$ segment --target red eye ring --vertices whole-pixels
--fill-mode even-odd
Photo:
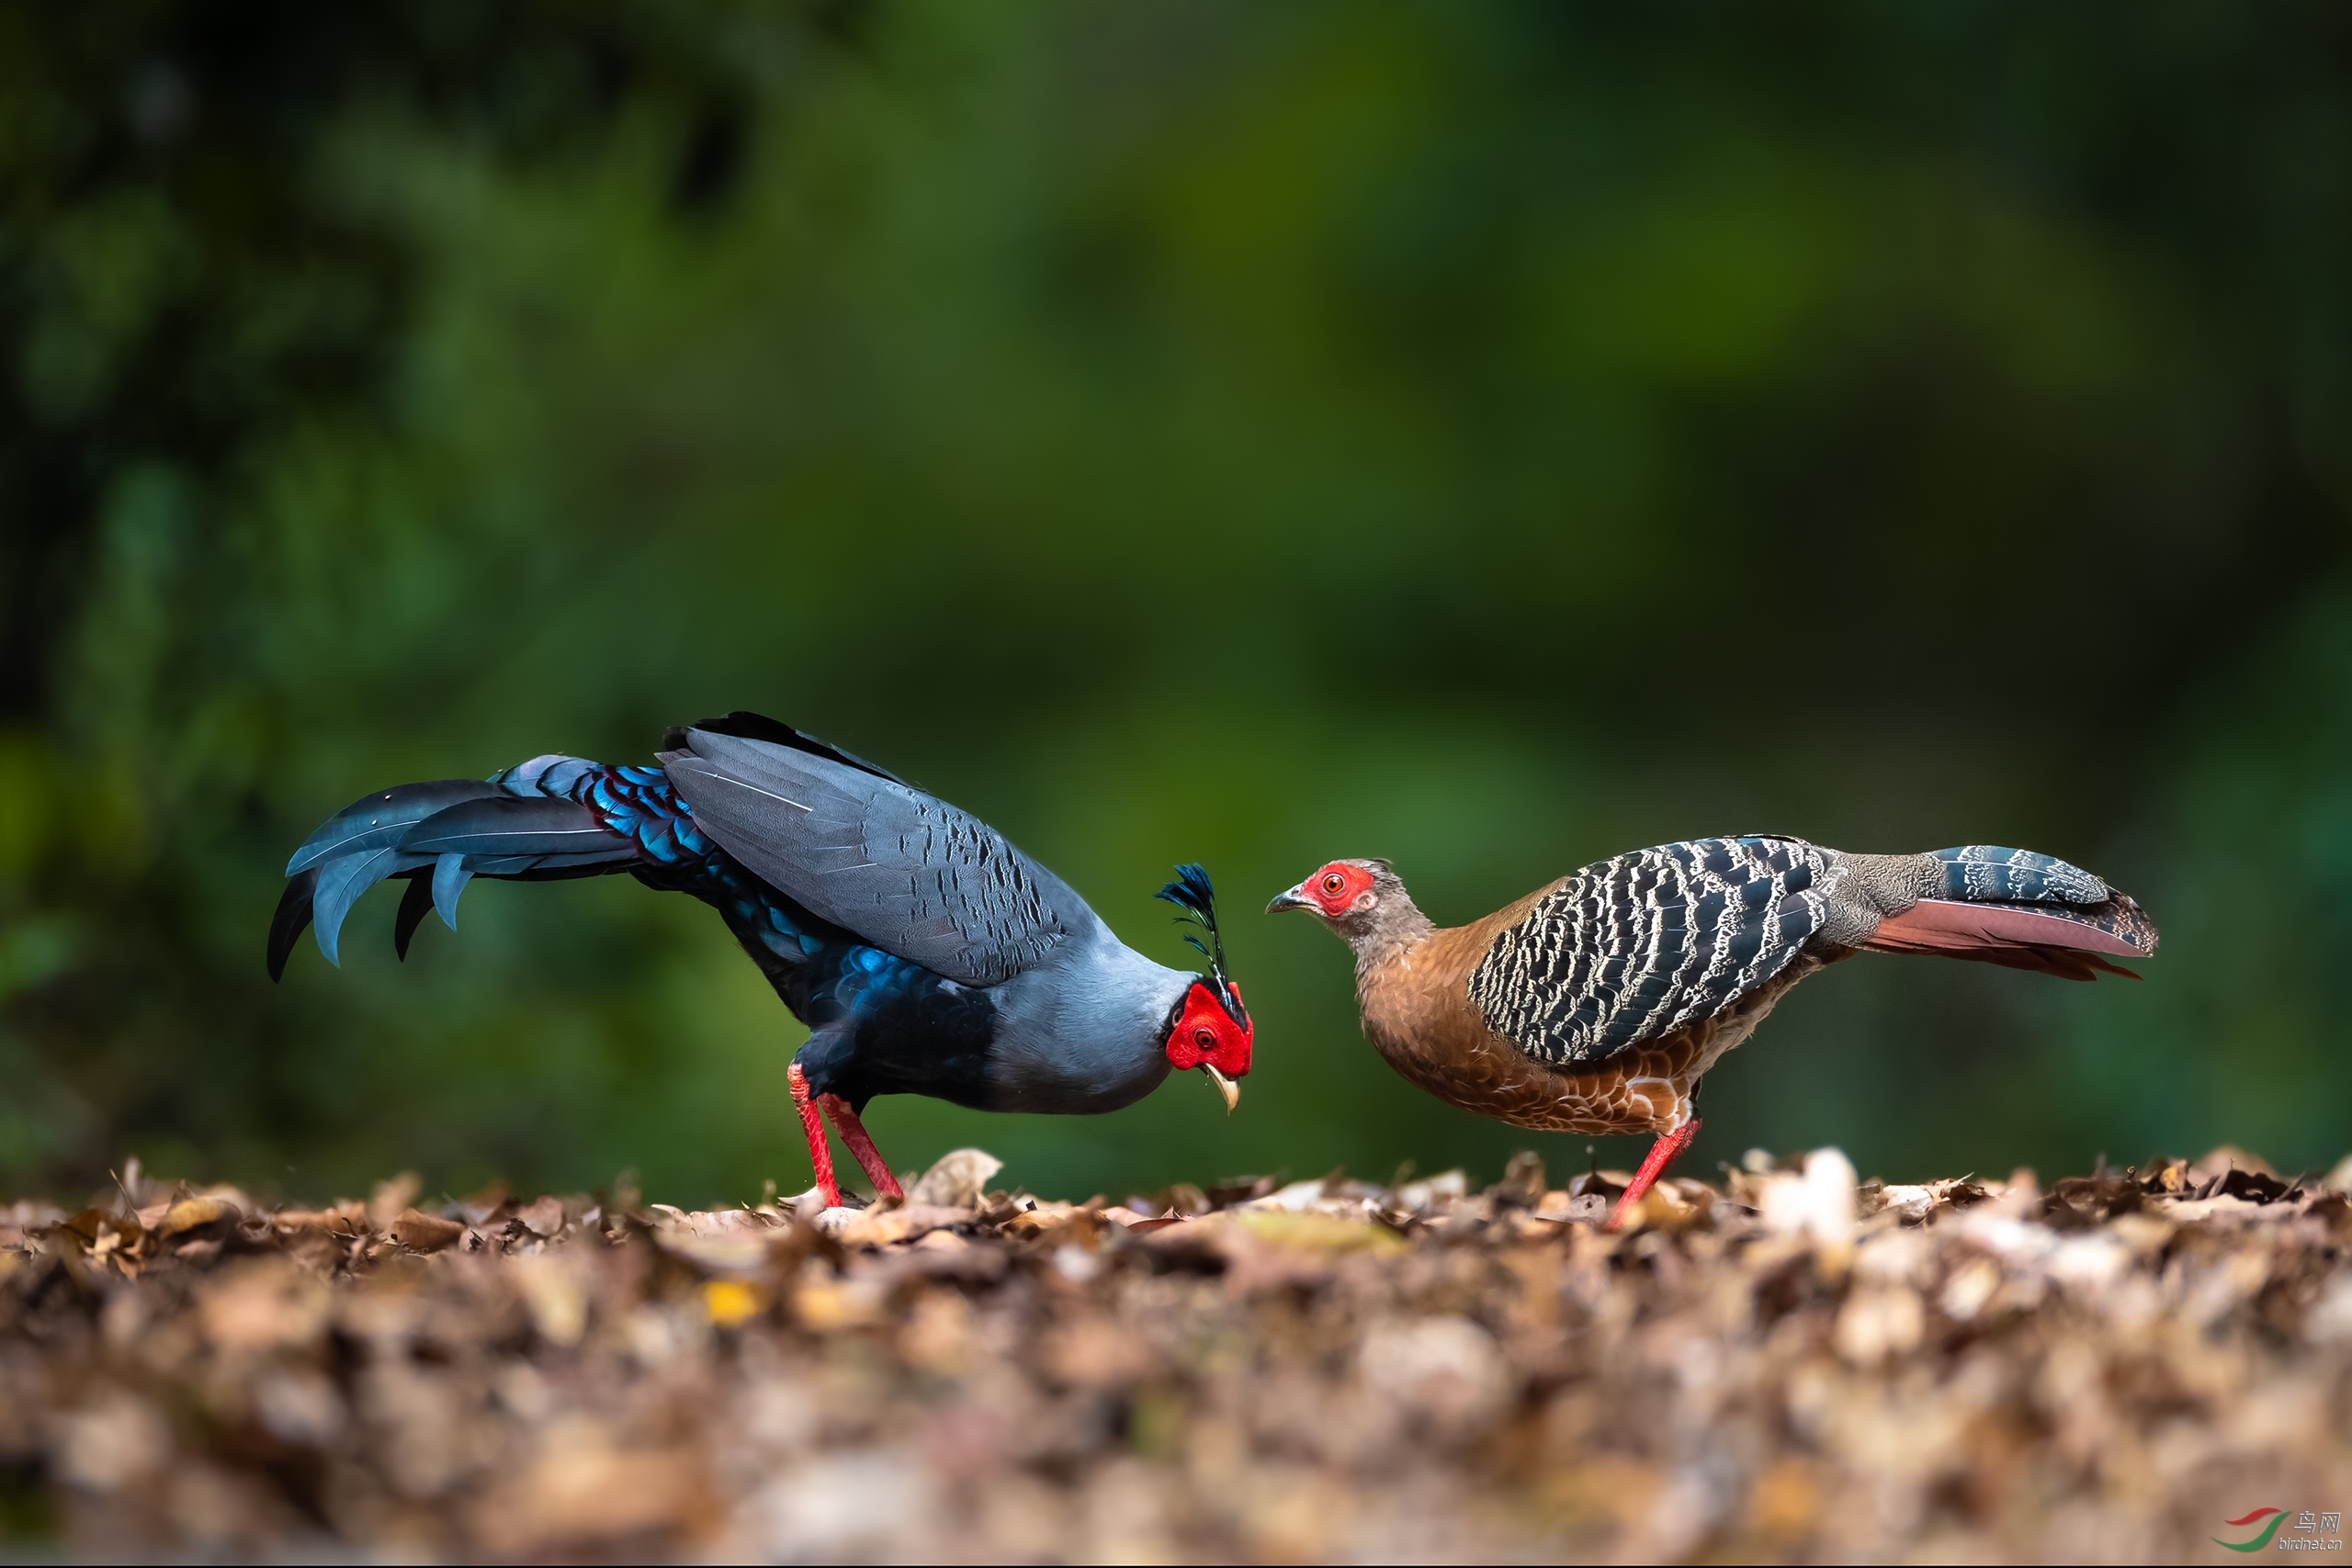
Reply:
[[[1196,1029],[1194,1037],[1196,1044],[1204,1049],[1214,1048],[1216,1043],[1214,1032],[1208,1028],[1204,1026]]]
[[[1343,877],[1336,872],[1326,875],[1322,882],[1322,888],[1325,893],[1335,896],[1343,891],[1346,885]]]

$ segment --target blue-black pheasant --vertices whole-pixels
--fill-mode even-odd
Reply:
[[[654,889],[687,893],[713,906],[789,1009],[812,1030],[787,1072],[820,1189],[829,1207],[840,1201],[820,1107],[882,1194],[900,1190],[858,1119],[873,1096],[913,1092],[992,1111],[1109,1112],[1136,1101],[1173,1070],[1202,1069],[1232,1109],[1250,1064],[1254,1027],[1226,966],[1208,875],[1189,864],[1158,896],[1180,906],[1209,968],[1205,976],[1167,968],[1124,946],[1074,890],[983,822],[861,759],[772,719],[741,712],[671,731],[656,766],[611,765],[546,754],[489,778],[407,784],[370,795],[326,821],[293,855],[267,946],[273,980],[307,924],[332,963],[345,914],[361,893],[386,877],[408,880],[393,934],[401,956],[428,909],[453,927],[459,893],[472,876],[537,882],[627,872]]]
[[[1657,1141],[1609,1220],[1614,1228],[1699,1130],[1694,1093],[1702,1073],[1748,1035],[1791,986],[1820,967],[1860,951],[1938,953],[2089,981],[2100,971],[2137,978],[2109,957],[2153,954],[2158,932],[2138,905],[2089,873],[2041,853],[1977,845],[1912,855],[1846,854],[1788,837],[1756,836],[1672,843],[1618,856],[1560,879],[1474,924],[1442,930],[1418,909],[1386,860],[1335,860],[1268,906],[1314,911],[1354,950],[1362,1027],[1377,1050],[1408,1081],[1447,1101],[1529,1129],[1589,1134],[1650,1132]]]

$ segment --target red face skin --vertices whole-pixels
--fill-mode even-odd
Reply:
[[[1300,884],[1296,891],[1327,920],[1337,921],[1350,913],[1359,897],[1372,891],[1374,885],[1373,874],[1365,868],[1342,862],[1329,863]]]
[[[1165,1052],[1172,1066],[1182,1072],[1207,1064],[1230,1079],[1238,1079],[1250,1072],[1254,1025],[1235,1022],[1205,981],[1196,981],[1190,988],[1177,1020],[1166,1042]],[[1237,1001],[1240,996],[1237,986],[1232,988]]]

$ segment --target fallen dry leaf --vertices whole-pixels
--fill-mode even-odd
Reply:
[[[1662,1186],[1622,1235],[1598,1229],[1623,1176],[1595,1171],[1553,1189],[1530,1159],[1485,1193],[1453,1172],[1385,1188],[1340,1178],[1182,1188],[1111,1206],[983,1192],[994,1163],[973,1150],[917,1201],[808,1214],[803,1203],[702,1212],[490,1190],[428,1214],[403,1177],[371,1201],[259,1213],[233,1189],[193,1192],[130,1171],[119,1196],[74,1212],[30,1200],[0,1210],[0,1474],[34,1478],[2,1500],[0,1543],[16,1555],[738,1560],[1913,1559],[2187,1558],[2253,1507],[2333,1508],[2352,1464],[2352,1201],[2226,1151],[2083,1177],[1866,1184],[1835,1151]]]
[[[960,1148],[941,1156],[906,1192],[910,1207],[938,1207],[967,1210],[978,1207],[989,1181],[1004,1168],[1001,1159],[978,1148]]]
[[[239,1210],[233,1203],[211,1197],[191,1197],[172,1204],[154,1226],[153,1233],[159,1241],[168,1242],[184,1240],[214,1233],[233,1225],[243,1217]]]
[[[411,1207],[399,1214],[389,1229],[401,1246],[414,1251],[431,1253],[454,1245],[463,1236],[466,1227],[460,1223],[424,1213]]]

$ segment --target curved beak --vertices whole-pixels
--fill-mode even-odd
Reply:
[[[1271,914],[1291,909],[1310,909],[1315,908],[1306,897],[1303,883],[1277,896],[1270,901],[1265,912]]]
[[[1204,1062],[1199,1065],[1223,1099],[1228,1116],[1238,1107],[1239,1093],[1238,1083],[1223,1075],[1214,1065]]]

